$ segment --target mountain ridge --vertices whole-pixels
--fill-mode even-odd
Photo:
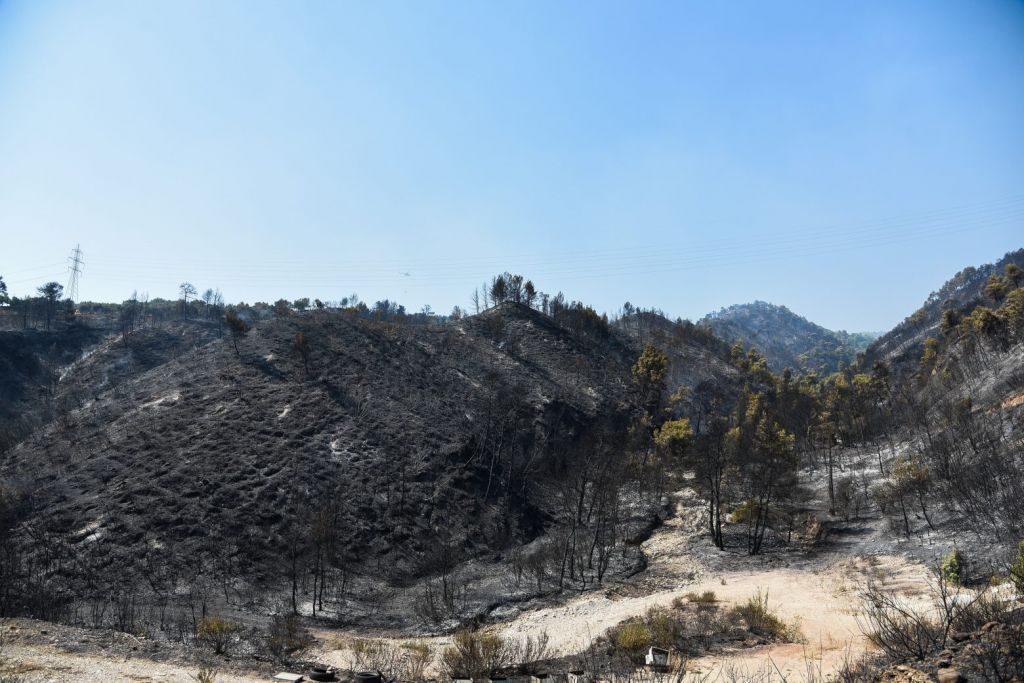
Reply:
[[[699,324],[708,327],[714,334],[730,343],[740,342],[746,347],[754,347],[765,356],[770,368],[777,372],[787,368],[803,372],[829,373],[850,364],[856,359],[856,355],[868,346],[870,333],[849,333],[844,330],[834,331],[817,324],[781,305],[757,300],[752,302],[724,307],[701,318]]]

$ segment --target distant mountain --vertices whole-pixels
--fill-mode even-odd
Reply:
[[[990,276],[1003,273],[1007,265],[1012,264],[1024,268],[1024,249],[1019,249],[1008,253],[995,263],[974,267],[966,267],[951,278],[939,289],[931,293],[921,307],[893,329],[872,342],[866,352],[866,359],[869,364],[877,360],[884,360],[898,373],[915,369],[922,355],[925,340],[930,337],[938,338],[942,336],[940,328],[944,312],[949,309],[965,313],[986,302],[984,288]]]
[[[870,333],[849,333],[845,331],[833,331],[816,324],[782,306],[760,301],[735,305],[707,315],[699,322],[711,329],[715,335],[731,343],[739,341],[747,348],[754,347],[766,357],[769,365],[777,373],[788,367],[800,371],[833,372],[842,365],[853,362],[857,353],[866,349],[875,336]]]

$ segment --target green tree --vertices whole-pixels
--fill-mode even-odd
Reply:
[[[668,358],[666,354],[651,344],[647,344],[632,369],[633,378],[639,392],[642,404],[649,419],[653,421],[657,419],[662,404],[668,367]]]
[[[43,300],[46,325],[46,329],[49,330],[57,309],[57,304],[61,297],[63,292],[63,286],[56,282],[50,282],[38,288],[38,292]]]
[[[496,305],[505,301],[508,296],[508,289],[506,279],[502,274],[494,278],[490,287],[490,294],[492,302]]]
[[[765,416],[758,425],[754,448],[755,459],[750,473],[756,511],[753,529],[748,528],[748,549],[750,554],[757,554],[761,549],[768,524],[772,505],[781,502],[794,484],[793,478],[797,468],[797,461],[795,455],[795,438],[778,424],[775,420]]]
[[[897,461],[892,470],[892,480],[893,492],[898,496],[907,532],[909,535],[909,520],[906,510],[904,498],[909,495],[916,500],[929,528],[934,529],[926,504],[926,500],[931,488],[932,480],[931,474],[927,466],[921,458],[902,458]]]
[[[7,286],[4,281],[2,276],[0,276],[0,305],[6,305],[10,303],[10,299]]]
[[[1013,288],[1020,287],[1024,282],[1024,270],[1015,264],[1011,263],[1006,265],[1004,272],[1005,279]]]
[[[1010,290],[1010,283],[1002,277],[997,275],[991,275],[984,288],[984,295],[997,303],[1001,302]]]
[[[1006,329],[1004,321],[990,308],[983,306],[978,306],[963,321],[975,336],[994,340],[1001,343],[1005,341],[1005,335]]]
[[[999,315],[1006,322],[1007,326],[1017,334],[1024,330],[1024,289],[1015,289],[1006,298],[999,310]]]
[[[766,397],[746,389],[741,395],[733,411],[733,428],[726,434],[726,446],[741,478],[745,498],[748,554],[754,555],[761,551],[766,530],[769,526],[773,510],[784,504],[795,486],[797,463],[794,436],[783,428],[773,416],[770,402]]]
[[[1018,596],[1024,596],[1024,540],[1018,544],[1016,557],[1010,567],[1010,577],[1015,587]]]
[[[523,294],[524,302],[527,306],[532,308],[537,295],[537,292],[534,285],[531,280],[527,280],[523,287]]]
[[[743,344],[741,341],[737,340],[730,349],[730,357],[733,363],[745,370],[746,352]]]
[[[946,309],[943,314],[940,328],[944,337],[948,338],[955,335],[961,320],[961,316],[959,311],[955,309]]]
[[[938,359],[939,343],[938,339],[930,337],[924,341],[924,349],[920,363],[919,370],[919,378],[922,383],[925,383],[934,371]]]
[[[665,422],[655,433],[655,442],[663,451],[672,463],[677,464],[682,462],[693,441],[694,433],[688,418],[685,417]]]

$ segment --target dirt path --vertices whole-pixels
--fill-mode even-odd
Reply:
[[[862,559],[857,549],[874,537],[872,533],[844,544],[842,553],[825,553],[814,557],[770,558],[743,558],[743,564],[756,565],[734,570],[715,568],[708,558],[707,540],[696,540],[703,517],[685,502],[693,500],[687,491],[676,495],[680,513],[655,532],[642,548],[653,561],[638,583],[662,587],[646,594],[618,598],[615,592],[586,594],[562,606],[525,613],[497,629],[505,635],[519,637],[546,631],[559,654],[570,654],[584,649],[589,642],[623,620],[641,614],[652,607],[670,605],[673,600],[690,592],[713,591],[725,605],[742,603],[760,591],[767,591],[770,606],[787,622],[798,622],[806,643],[769,646],[703,658],[696,665],[717,668],[726,663],[764,665],[769,656],[781,670],[803,671],[807,655],[817,660],[822,671],[834,671],[848,655],[861,655],[868,645],[861,632],[857,617],[857,590],[868,575],[911,597],[927,587],[927,571],[923,566],[891,554]]]
[[[711,591],[727,606],[743,602],[759,591],[767,591],[770,605],[786,622],[799,622],[804,642],[727,650],[692,661],[690,668],[713,673],[733,668],[750,672],[771,668],[800,680],[810,664],[818,674],[834,672],[847,657],[858,657],[868,646],[857,621],[857,590],[869,576],[912,600],[926,591],[928,573],[923,565],[890,552],[878,552],[889,547],[878,542],[888,534],[870,523],[841,538],[829,553],[779,552],[752,559],[739,553],[724,555],[712,548],[701,532],[703,507],[690,491],[675,494],[678,513],[655,531],[642,547],[651,562],[646,570],[621,586],[580,595],[561,605],[525,611],[491,628],[512,639],[547,632],[554,654],[569,655],[579,652],[614,625],[656,606],[666,606],[685,593]],[[25,681],[189,681],[198,669],[137,658],[61,652],[55,647],[18,645],[7,649],[7,657],[23,670]],[[347,631],[319,630],[315,634],[326,647],[316,658],[343,667],[349,663],[349,653],[337,643],[341,638],[368,635]],[[220,674],[220,683],[264,680],[268,677]],[[438,651],[450,642],[449,636],[416,639]],[[408,641],[412,638],[394,636],[395,641]]]
[[[848,656],[858,657],[868,646],[857,621],[857,590],[869,576],[912,598],[928,586],[925,566],[893,554],[872,554],[881,534],[872,527],[843,540],[835,551],[808,556],[801,552],[755,558],[731,555],[723,557],[702,537],[703,507],[688,490],[675,494],[678,511],[642,545],[651,562],[645,571],[626,584],[606,591],[585,593],[561,605],[524,612],[493,628],[496,632],[516,639],[546,631],[555,654],[570,655],[582,650],[611,627],[656,606],[666,606],[685,593],[711,591],[726,605],[744,602],[759,591],[768,591],[769,603],[787,622],[799,621],[805,643],[776,645],[728,651],[699,659],[692,664],[705,671],[735,666],[752,671],[770,666],[786,673],[804,674],[809,661],[821,673],[834,672]],[[346,662],[346,652],[335,649],[324,656],[339,666]],[[439,650],[450,641],[445,636],[420,640]]]

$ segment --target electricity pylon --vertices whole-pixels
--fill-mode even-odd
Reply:
[[[68,259],[70,263],[70,268],[68,284],[65,290],[66,298],[77,303],[78,295],[78,287],[84,261],[82,257],[82,252],[79,245],[77,245]]]

